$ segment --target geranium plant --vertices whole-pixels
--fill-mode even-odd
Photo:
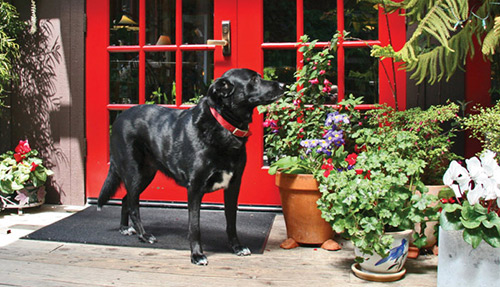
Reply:
[[[28,189],[33,188],[42,187],[46,181],[48,176],[52,176],[53,172],[44,166],[42,159],[38,158],[38,152],[31,149],[28,140],[20,141],[14,151],[9,151],[0,156],[0,196],[5,200],[12,197],[22,205],[27,204],[30,198],[32,192]],[[42,192],[37,194],[37,196],[44,196],[44,192]]]
[[[434,105],[424,110],[419,107],[412,108],[401,111],[396,111],[393,107],[385,106],[379,109],[375,109],[369,112],[371,124],[379,125],[388,131],[405,131],[415,135],[415,140],[414,145],[410,148],[414,159],[417,158],[425,160],[426,164],[424,171],[421,175],[422,180],[426,185],[441,184],[442,177],[451,161],[461,158],[451,150],[454,143],[454,139],[459,128],[459,106],[454,103],[449,103],[445,105]]]
[[[320,189],[322,196],[318,202],[323,218],[332,225],[333,229],[351,241],[362,253],[369,254],[377,253],[383,257],[387,256],[393,237],[384,232],[414,229],[415,223],[422,223],[424,230],[426,220],[437,219],[437,210],[429,206],[438,198],[426,193],[426,189],[420,178],[426,164],[424,160],[412,157],[412,150],[417,136],[409,131],[391,130],[382,125],[365,127],[349,135],[357,144],[357,156],[350,156],[350,169],[328,168],[329,172],[325,174],[325,169],[316,171],[315,176],[320,184]],[[422,247],[427,239],[423,233],[414,235],[415,245]]]
[[[485,150],[480,157],[473,157],[466,160],[466,168],[456,161],[452,161],[448,169],[443,177],[444,184],[448,185],[450,189],[441,191],[439,195],[441,199],[442,212],[440,218],[441,227],[446,230],[463,230],[463,239],[475,248],[480,244],[482,240],[494,247],[500,247],[500,168],[495,158],[496,154],[489,150]]]
[[[309,42],[308,36],[302,36],[299,51],[303,53],[303,67],[295,73],[296,80],[288,89],[284,96],[277,102],[266,107],[262,107],[258,111],[266,113],[265,123],[266,133],[264,137],[266,154],[271,165],[270,173],[274,173],[278,168],[289,173],[311,173],[323,164],[323,158],[328,155],[336,155],[344,160],[346,150],[342,135],[349,132],[353,127],[350,122],[357,122],[357,111],[353,108],[362,101],[353,97],[347,98],[336,106],[336,87],[331,81],[334,75],[333,61],[338,37],[336,33],[328,46],[322,49],[316,48],[317,40]],[[343,121],[336,121],[340,117]]]

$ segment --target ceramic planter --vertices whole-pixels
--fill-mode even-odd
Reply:
[[[483,286],[498,286],[500,263],[500,248],[494,248],[483,241],[475,250],[474,248],[463,240],[463,230],[458,230],[448,231],[439,227],[439,249],[438,272],[438,286],[452,286],[456,287]]]
[[[11,195],[5,196],[0,195],[0,199],[2,202],[1,207],[9,209],[18,209],[18,213],[21,214],[23,209],[26,208],[36,207],[42,205],[45,201],[45,194],[46,194],[44,186],[38,187],[34,187],[28,184],[24,189],[17,192]],[[22,205],[19,200],[25,197],[25,201]]]
[[[364,262],[358,264],[358,263],[352,265],[352,270],[355,274],[357,276],[363,279],[373,281],[383,281],[381,282],[400,280],[406,272],[404,265],[407,259],[410,239],[413,232],[412,230],[405,230],[407,231],[393,232],[386,232],[395,238],[394,239],[388,256],[384,258],[375,253],[372,255],[362,253],[356,246],[354,250],[356,257],[364,257]]]
[[[275,183],[279,187],[282,206],[287,232],[287,236],[300,244],[320,245],[333,237],[333,231],[330,225],[321,216],[321,212],[317,207],[317,202],[321,195],[318,189],[318,183],[311,174],[288,174],[277,172]]]

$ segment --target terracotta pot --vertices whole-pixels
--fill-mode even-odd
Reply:
[[[424,234],[426,235],[427,239],[427,244],[421,248],[428,249],[432,249],[432,248],[437,242],[437,238],[435,234],[435,227],[438,223],[438,221],[430,221],[426,223],[426,229],[425,227]],[[425,185],[428,189],[428,194],[438,196],[439,191],[444,188],[448,186],[444,185]],[[420,228],[421,228],[420,224],[416,224],[415,226],[415,230],[416,232],[420,232]]]
[[[318,183],[311,174],[298,174],[300,175],[282,173],[277,172],[275,184],[279,187],[284,217],[286,225],[287,233],[288,238],[293,238],[298,244],[307,244],[318,245],[322,244],[333,237],[333,231],[330,225],[321,216],[321,212],[317,207],[317,202],[321,195],[318,189]]]

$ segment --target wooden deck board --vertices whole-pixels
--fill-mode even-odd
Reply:
[[[16,240],[7,245],[0,247],[0,286],[178,286],[306,286],[312,284],[319,286],[387,286],[387,284],[368,282],[355,277],[349,270],[354,258],[352,249],[347,246],[341,251],[330,252],[317,248],[298,248],[291,250],[280,249],[279,245],[286,235],[282,216],[278,214],[264,254],[245,257],[238,257],[229,253],[217,253],[207,252],[210,265],[203,267],[191,265],[188,251],[183,251],[143,248],[118,247],[28,240]],[[403,280],[389,284],[389,286],[436,286],[437,260],[436,256],[422,256],[416,260],[410,260],[407,264],[408,273]],[[33,226],[41,225],[36,221],[31,223],[23,222],[21,224]],[[0,232],[3,227],[5,217],[0,217]],[[9,226],[14,228],[16,223]]]

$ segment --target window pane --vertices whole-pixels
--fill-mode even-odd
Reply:
[[[109,104],[138,104],[138,53],[110,53],[110,97]]]
[[[359,1],[344,1],[345,26],[345,30],[350,32],[349,37],[357,38],[365,40],[374,40],[378,39],[378,7],[372,3],[365,1],[357,2]]]
[[[190,104],[197,103],[200,97],[207,94],[206,93],[214,78],[213,51],[185,51],[183,54],[182,96],[182,104]]]
[[[370,56],[370,48],[353,48],[351,49],[345,49],[345,94],[347,95],[352,94],[358,97],[364,97],[364,104],[371,104],[378,103],[378,60]]]
[[[296,42],[296,0],[264,0],[264,42]]]
[[[304,33],[310,36],[310,40],[318,39],[321,41],[329,41],[336,32],[337,30],[337,1],[325,0],[304,0]]]
[[[295,81],[294,74],[296,70],[296,50],[264,50],[264,78],[268,80],[274,80],[279,81],[288,85],[293,83]]]
[[[139,25],[139,0],[115,0],[110,2],[110,45],[138,45]]]
[[[182,9],[183,13],[183,43],[192,44],[206,44],[207,39],[214,39],[213,32],[213,0],[208,1],[206,0],[184,0]]]
[[[146,1],[146,41],[146,45],[168,45],[175,44],[175,0],[161,0],[149,1]]]
[[[160,52],[156,53],[146,53],[146,103],[153,104],[175,104],[175,52]]]

